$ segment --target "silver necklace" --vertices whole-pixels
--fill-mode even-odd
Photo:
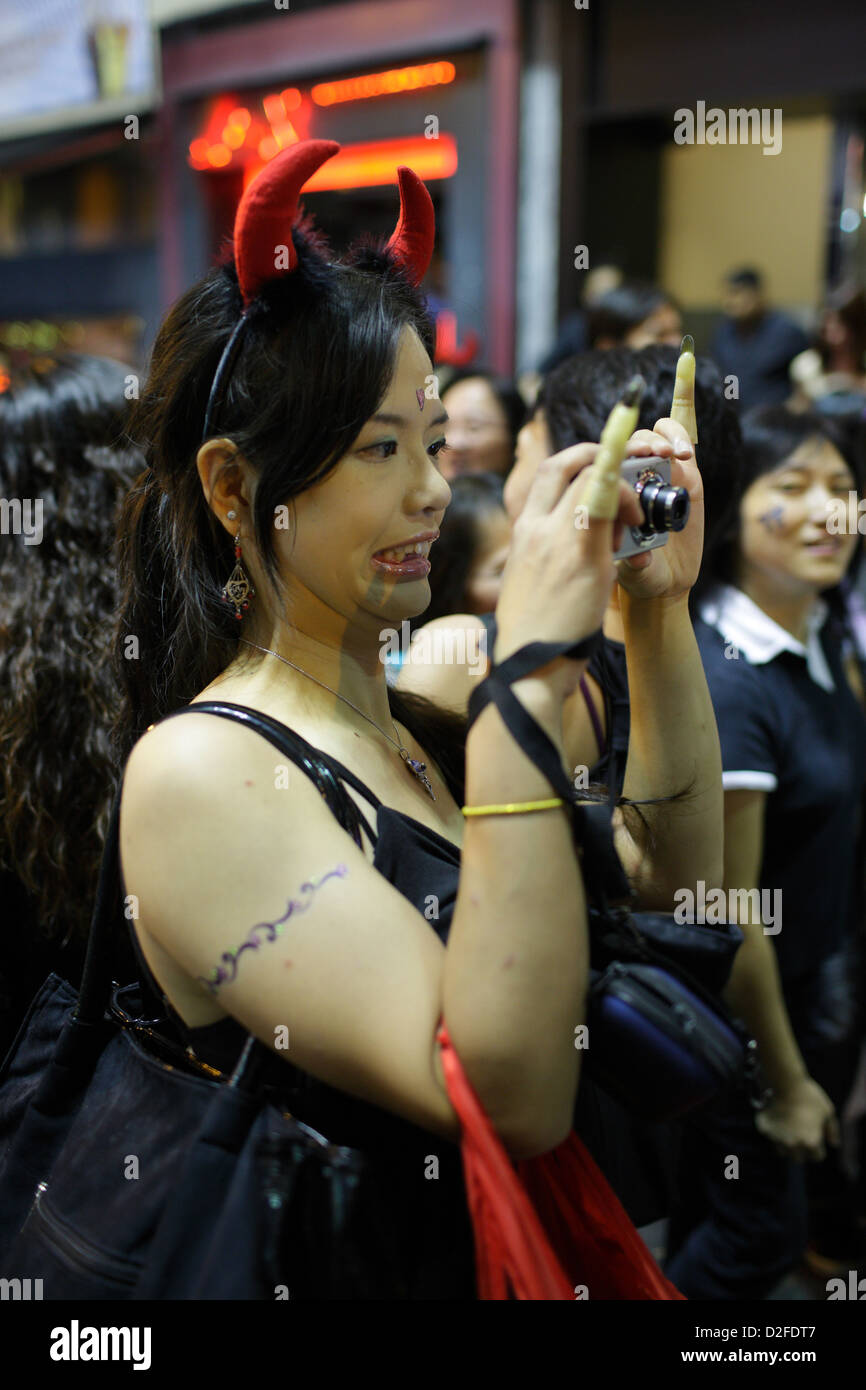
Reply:
[[[393,739],[373,720],[345,697],[275,651],[263,647],[240,637],[239,641],[275,657],[316,683],[347,704],[370,723],[398,749],[403,760],[415,777],[424,786],[433,801],[435,797],[430,781],[426,774],[426,763],[410,757],[409,752],[401,742]],[[396,734],[397,729],[391,720]]]

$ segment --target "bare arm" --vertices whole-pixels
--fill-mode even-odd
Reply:
[[[675,598],[636,599],[623,590],[619,591],[631,703],[631,725],[623,793],[630,799],[673,797],[671,801],[640,807],[648,831],[631,827],[618,833],[617,849],[644,907],[670,911],[677,888],[701,879],[709,886],[719,887],[722,880],[722,818],[721,756],[715,717],[685,595]]]
[[[822,1157],[825,1137],[837,1143],[838,1133],[832,1103],[820,1087],[811,1080],[792,1029],[785,1004],[775,948],[753,907],[751,898],[741,893],[734,915],[744,934],[744,942],[737,953],[725,997],[732,1010],[742,1018],[757,1041],[764,1070],[776,1095],[772,1105],[757,1118],[758,1128],[794,1157]],[[766,793],[755,790],[738,790],[725,793],[725,888],[758,889],[763,853]]]
[[[517,1157],[551,1148],[569,1128],[580,1053],[563,1043],[582,1020],[585,963],[579,870],[563,812],[469,821],[448,954],[424,917],[376,871],[333,817],[310,781],[291,764],[284,779],[274,777],[280,754],[248,731],[203,714],[159,726],[134,749],[126,772],[121,823],[121,844],[126,890],[139,898],[140,924],[216,1004],[291,1062],[326,1082],[455,1140],[460,1129],[447,1096],[434,1032],[444,1011],[456,1049],[496,1128]],[[487,710],[470,733],[467,749],[468,795],[476,802],[551,796],[550,786],[522,754],[494,710]],[[555,739],[558,719],[557,702],[540,680],[514,687]],[[506,866],[527,855],[527,872],[514,876]],[[289,1028],[289,1051],[278,1048],[280,1025]],[[445,981],[446,954],[455,962]],[[565,913],[562,894],[574,905]]]
[[[479,618],[471,614],[456,614],[433,620],[414,631],[407,657],[396,673],[393,683],[395,689],[425,696],[441,707],[466,715],[472,690],[486,675],[492,653],[487,650],[487,632]]]

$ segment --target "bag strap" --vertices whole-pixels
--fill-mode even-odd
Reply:
[[[119,823],[123,781],[122,776],[113,801],[100,870],[78,1002],[73,1015],[83,1024],[100,1025],[111,1003],[113,953],[116,925],[123,917],[123,887],[120,870]],[[361,826],[374,838],[365,818],[342,785],[328,758],[293,731],[269,716],[245,706],[213,701],[186,705],[165,717],[172,718],[188,713],[205,713],[232,720],[253,729],[280,750],[312,780],[341,825],[362,849]],[[238,1065],[229,1083],[248,1087],[266,1059],[270,1060],[270,1049],[248,1034]]]

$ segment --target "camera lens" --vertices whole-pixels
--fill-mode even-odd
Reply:
[[[656,473],[648,475],[639,488],[638,492],[645,519],[643,530],[645,534],[682,530],[686,525],[690,511],[690,499],[686,489],[669,485]]]

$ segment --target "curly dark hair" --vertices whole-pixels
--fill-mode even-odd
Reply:
[[[117,595],[112,554],[119,503],[140,463],[122,438],[129,368],[110,360],[69,353],[11,369],[9,386],[0,396],[0,492],[10,524],[0,552],[0,867],[17,878],[35,905],[40,933],[47,937],[86,937],[116,774],[109,733],[118,704],[111,666],[111,636]],[[41,538],[17,521],[17,505],[41,508]]]
[[[177,300],[163,322],[152,349],[148,379],[130,420],[130,436],[140,443],[147,465],[126,500],[120,530],[121,603],[115,641],[116,670],[125,696],[115,731],[117,753],[123,762],[147,726],[188,702],[230,664],[238,649],[238,625],[219,596],[234,563],[231,539],[205,502],[196,465],[209,394],[217,364],[242,312],[235,262],[227,257]],[[291,228],[299,263],[293,273],[268,282],[256,302],[208,433],[228,436],[258,474],[252,527],[264,568],[277,589],[281,586],[274,545],[274,509],[287,504],[293,529],[292,500],[333,471],[387,392],[403,328],[414,327],[432,360],[435,331],[424,297],[380,239],[364,238],[336,262],[322,233],[305,217]],[[420,741],[436,747],[441,768],[454,787],[462,787],[465,724],[421,698],[388,690],[392,711]],[[129,637],[136,636],[135,659],[127,659]]]

